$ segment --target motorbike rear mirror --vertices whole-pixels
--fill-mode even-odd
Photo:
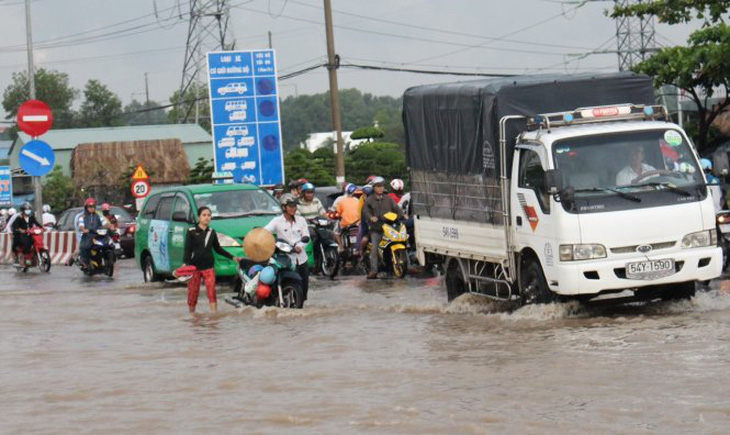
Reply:
[[[548,194],[553,195],[560,194],[563,189],[563,179],[561,171],[558,169],[551,169],[546,171],[544,177],[545,187]]]
[[[304,236],[303,238],[302,236],[302,240],[301,238],[302,243],[309,243],[310,239],[309,236]]]

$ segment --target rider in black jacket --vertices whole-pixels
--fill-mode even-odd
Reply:
[[[33,242],[31,237],[27,231],[35,226],[42,227],[33,214],[31,204],[27,202],[21,206],[19,217],[15,219],[12,226],[13,238],[13,252],[14,254],[17,247],[22,247],[23,253],[27,255],[30,251]],[[15,260],[16,264],[20,263],[16,255]]]

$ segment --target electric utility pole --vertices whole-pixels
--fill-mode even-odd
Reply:
[[[26,26],[27,51],[28,57],[29,98],[30,101],[36,99],[35,76],[32,35],[30,0],[25,0]],[[35,203],[35,208],[36,216],[42,224],[43,205],[41,177],[37,176],[32,176],[33,180]]]
[[[331,0],[324,0],[324,5],[326,32],[328,59],[327,67],[329,74],[330,98],[331,102],[333,126],[336,132],[336,179],[338,184],[344,183],[345,179],[344,151],[340,113],[338,84],[337,75],[337,69],[339,66],[339,57],[335,53],[332,16],[331,4]]]

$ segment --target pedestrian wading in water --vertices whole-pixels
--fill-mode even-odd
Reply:
[[[222,248],[219,243],[216,232],[209,227],[211,219],[211,210],[204,206],[198,209],[198,224],[188,230],[183,262],[183,266],[195,266],[192,277],[188,282],[188,306],[191,313],[195,312],[202,279],[204,280],[212,314],[217,311],[217,300],[215,286],[215,262],[213,251],[227,258],[238,262],[239,258],[233,256]]]

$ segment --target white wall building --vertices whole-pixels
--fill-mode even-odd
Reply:
[[[333,149],[336,153],[336,132],[332,131],[333,132],[324,132],[310,133],[308,139],[301,143],[301,148],[307,149],[311,152],[313,152],[319,148],[326,145],[330,140],[332,143]],[[343,131],[342,134],[345,149],[354,149],[362,143],[367,142],[367,139],[353,140],[350,137],[352,133]]]

